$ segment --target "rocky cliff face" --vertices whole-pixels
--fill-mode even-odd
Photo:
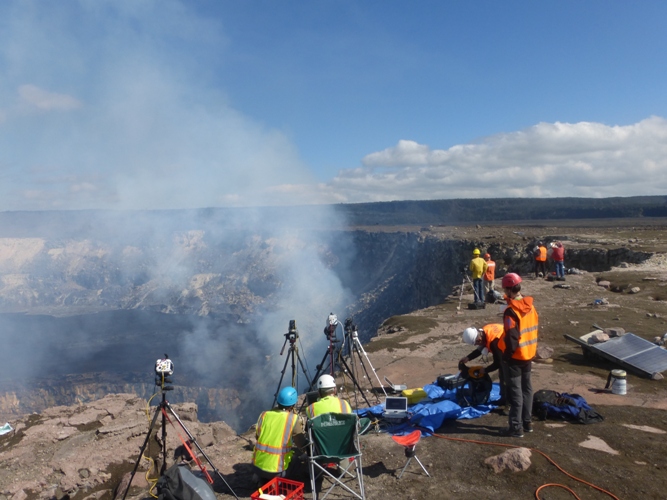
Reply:
[[[290,258],[305,248],[350,291],[349,310],[336,313],[353,316],[363,342],[372,337],[382,322],[389,317],[441,303],[462,280],[474,247],[490,252],[497,263],[499,276],[509,270],[530,274],[533,264],[529,251],[536,239],[566,241],[566,266],[599,272],[622,262],[638,263],[652,255],[635,242],[607,237],[577,237],[538,227],[514,232],[508,228],[425,228],[401,231],[375,229],[335,232],[313,236],[295,235],[284,239],[240,230],[229,240],[198,226],[184,227],[179,230],[145,237],[137,233],[115,237],[66,238],[25,236],[0,238],[0,310],[4,312],[24,312],[63,316],[88,314],[99,311],[156,311],[167,317],[215,317],[223,334],[196,337],[185,326],[173,333],[173,345],[168,352],[182,348],[183,336],[192,335],[195,348],[187,353],[201,365],[201,371],[182,387],[184,400],[199,402],[202,418],[241,418],[254,410],[238,407],[238,389],[250,383],[247,372],[257,372],[264,363],[263,343],[245,331],[231,333],[231,326],[248,323],[262,313],[283,307],[286,271],[310,274],[313,285],[305,291],[327,293],[327,281],[319,277],[307,261],[289,262]],[[107,372],[95,362],[80,362],[77,349],[92,342],[90,336],[79,342],[71,330],[53,343],[47,336],[39,341],[58,353],[31,360],[35,347],[19,331],[10,350],[5,351],[4,367],[22,348],[28,364],[50,367],[42,376],[51,377],[53,370],[60,375],[45,382],[26,380],[21,366],[2,374],[0,413],[7,416],[38,410],[48,406],[89,401],[110,392],[127,392],[147,396],[146,375],[120,382],[83,374]],[[151,326],[112,319],[102,322],[95,315],[94,323],[81,328],[93,332],[95,351],[124,373],[135,369],[121,364],[141,353],[143,366],[150,368],[156,348],[162,350],[167,338],[164,324]],[[207,384],[201,384],[197,378],[222,365],[232,369]],[[212,355],[211,345],[223,343],[225,356]],[[246,356],[248,349],[256,351],[254,357]],[[316,312],[324,319],[328,310]],[[17,379],[25,384],[16,388]]]

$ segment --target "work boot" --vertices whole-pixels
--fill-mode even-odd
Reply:
[[[533,432],[533,427],[532,422],[527,422],[523,423],[523,428],[524,432],[531,433]]]
[[[508,428],[503,429],[500,433],[500,435],[504,437],[523,438],[524,436],[523,430],[521,428],[517,429],[513,429],[508,427]]]

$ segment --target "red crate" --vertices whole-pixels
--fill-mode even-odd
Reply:
[[[286,500],[303,500],[304,496],[303,495],[304,484],[300,482],[277,477],[276,477],[261,487],[261,493],[273,495],[284,495]],[[250,498],[254,500],[258,500],[260,496],[259,490],[251,494]]]

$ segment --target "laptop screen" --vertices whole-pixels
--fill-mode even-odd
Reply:
[[[394,410],[397,411],[407,411],[407,397],[386,397],[385,402],[385,409],[388,411]]]

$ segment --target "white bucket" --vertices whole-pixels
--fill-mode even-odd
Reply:
[[[626,373],[624,370],[616,369],[611,371],[608,377],[607,384],[607,388],[611,387],[611,393],[619,395],[625,395],[627,391],[626,378]]]

